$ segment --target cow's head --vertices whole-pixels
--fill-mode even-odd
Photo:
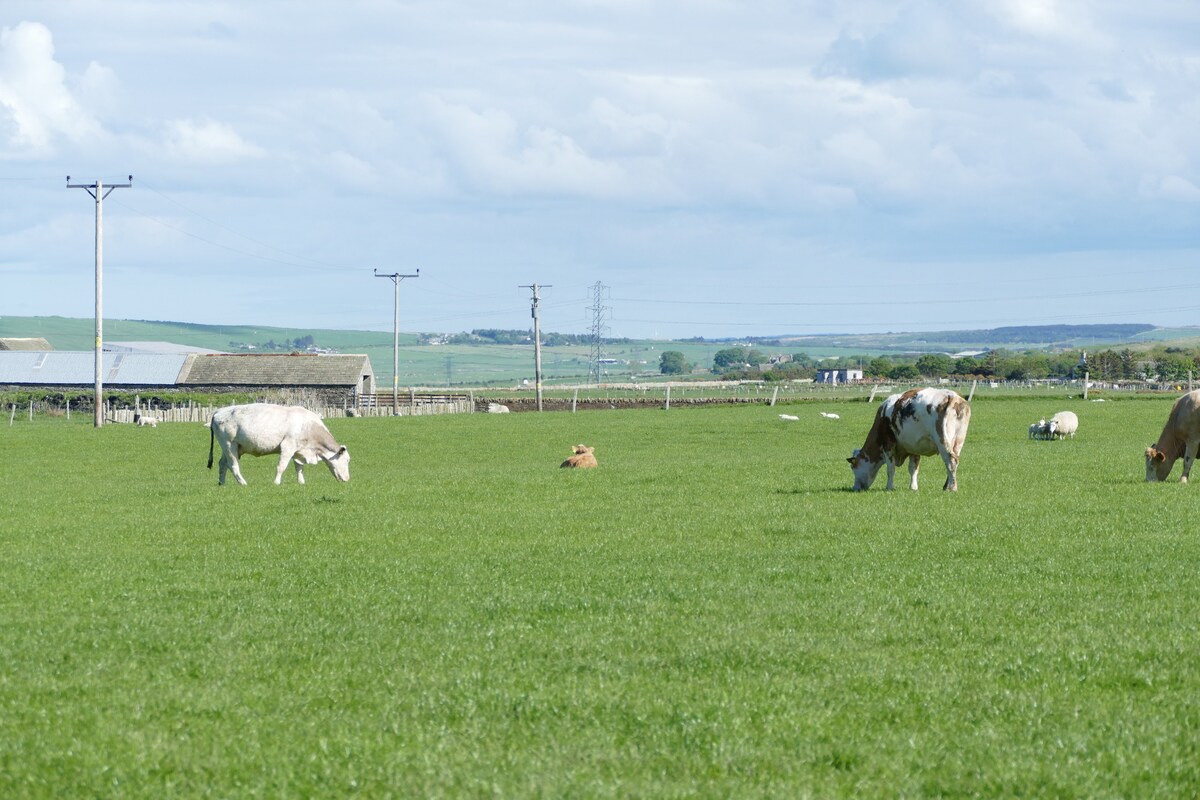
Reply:
[[[341,446],[333,455],[323,457],[331,472],[338,481],[347,482],[350,480],[350,471],[349,467],[350,457],[348,450],[345,446]]]
[[[578,444],[573,447],[573,452],[580,455],[593,452],[593,448],[590,447],[583,444]]]
[[[862,454],[861,450],[856,449],[847,460],[852,469],[854,477],[853,491],[861,491],[869,489],[882,465],[882,461],[874,462]]]
[[[1168,461],[1165,453],[1158,450],[1153,446],[1148,446],[1145,451],[1146,474],[1145,478],[1147,482],[1155,482],[1165,480],[1169,474],[1173,463]]]

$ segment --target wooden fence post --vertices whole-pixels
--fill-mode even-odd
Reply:
[[[671,392],[671,387],[669,384],[666,388],[666,396],[665,401],[664,410],[669,410],[670,406]]]
[[[779,386],[775,386],[773,394],[770,403],[770,407],[774,407],[776,404],[777,398],[779,391]]]

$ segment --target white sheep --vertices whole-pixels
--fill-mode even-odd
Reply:
[[[1058,439],[1073,438],[1078,429],[1079,420],[1076,414],[1069,411],[1063,411],[1055,414],[1051,419],[1049,425],[1049,438]]]

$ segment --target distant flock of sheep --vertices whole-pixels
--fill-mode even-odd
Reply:
[[[1073,438],[1078,429],[1079,420],[1076,414],[1069,411],[1055,413],[1049,421],[1043,418],[1029,426],[1028,439],[1049,440]]]

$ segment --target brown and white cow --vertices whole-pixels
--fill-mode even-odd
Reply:
[[[924,388],[890,396],[880,405],[863,447],[847,459],[854,473],[853,491],[869,490],[881,466],[887,465],[887,489],[892,491],[895,469],[909,458],[910,486],[913,491],[918,489],[918,471],[921,456],[939,454],[947,468],[947,478],[943,488],[950,491],[957,491],[956,474],[960,455],[967,433],[970,417],[970,407],[966,400],[952,390]]]
[[[573,447],[573,455],[566,459],[560,466],[562,468],[593,468],[597,467],[598,463],[594,455],[594,448],[582,444],[578,444]]]
[[[1181,482],[1187,484],[1193,463],[1200,448],[1200,390],[1194,390],[1178,398],[1171,409],[1168,419],[1156,443],[1145,449],[1146,482],[1165,481],[1170,474],[1176,460],[1182,457],[1184,461]]]
[[[246,454],[258,456],[276,453],[280,456],[274,483],[279,485],[289,462],[294,463],[298,482],[304,484],[303,466],[324,461],[338,481],[350,481],[348,449],[338,444],[318,415],[303,407],[256,403],[225,407],[214,413],[210,423],[210,448],[208,468],[213,466],[214,442],[219,441],[222,452],[219,465],[219,484],[224,485],[227,470],[231,470],[238,484],[246,485],[240,469],[239,457]]]

